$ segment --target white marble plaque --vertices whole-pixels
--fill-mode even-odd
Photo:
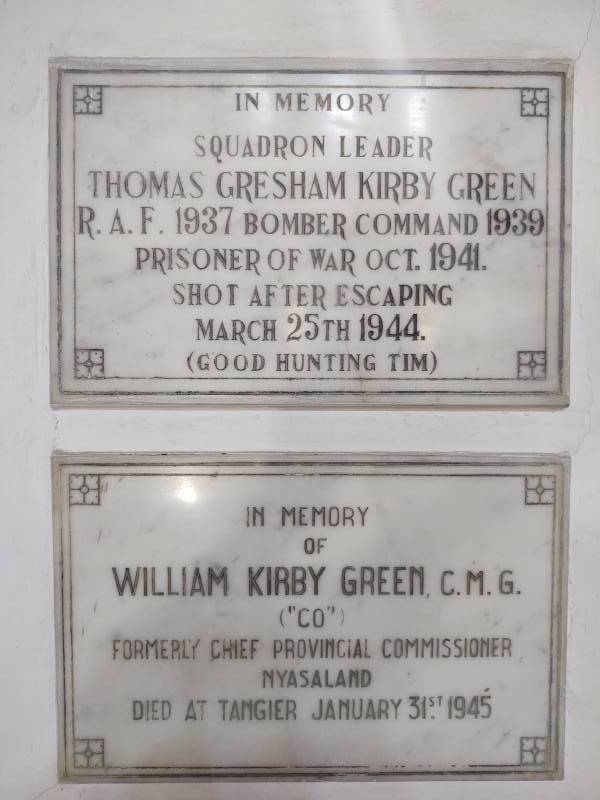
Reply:
[[[215,457],[57,456],[55,462],[56,571],[61,774],[69,779],[180,778],[553,778],[561,776],[567,463],[555,457],[261,455]]]
[[[208,64],[204,62],[71,62],[54,63],[51,73],[52,235],[52,397],[54,404],[217,403],[556,406],[568,403],[568,272],[570,76],[564,64],[423,63],[399,66],[382,63]]]

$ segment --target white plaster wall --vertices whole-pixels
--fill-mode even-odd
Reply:
[[[600,492],[598,488],[600,429],[600,371],[596,347],[600,337],[600,11],[588,0],[177,0],[0,0],[0,798],[10,800],[35,797],[94,800],[113,798],[289,798],[373,798],[491,800],[594,800],[600,796]],[[173,410],[169,411],[52,411],[48,404],[48,365],[47,58],[66,55],[119,57],[304,56],[407,58],[571,58],[575,60],[571,363],[572,401],[569,409],[554,412]],[[321,450],[565,452],[573,457],[572,488],[565,781],[554,783],[381,783],[98,785],[57,785],[51,506],[49,458],[52,450]]]

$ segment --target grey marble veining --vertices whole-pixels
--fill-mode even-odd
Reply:
[[[55,491],[61,759],[63,774],[75,779],[287,777],[557,777],[562,771],[562,725],[566,463],[549,457],[289,456],[157,457],[89,455],[55,458]]]
[[[565,405],[568,401],[568,242],[570,195],[570,77],[564,65],[525,62],[497,69],[479,64],[409,64],[386,68],[377,64],[211,65],[205,62],[103,63],[73,61],[54,66],[51,100],[53,176],[51,194],[57,234],[53,254],[53,402],[57,404],[103,404],[486,405]]]

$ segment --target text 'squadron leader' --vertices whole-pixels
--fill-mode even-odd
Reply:
[[[52,340],[52,399],[55,404],[219,404],[560,406],[568,403],[568,245],[570,190],[571,69],[563,63],[311,63],[101,62],[75,60],[53,63],[51,70]]]

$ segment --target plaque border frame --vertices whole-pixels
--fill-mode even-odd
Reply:
[[[435,59],[415,60],[264,58],[64,58],[49,59],[49,168],[50,350],[50,402],[53,407],[186,408],[218,407],[247,408],[267,407],[292,409],[297,408],[424,409],[459,408],[467,410],[488,409],[558,408],[568,406],[570,398],[570,298],[573,84],[574,62],[568,59],[490,59]],[[562,91],[561,126],[560,231],[558,277],[558,387],[557,391],[541,390],[460,390],[404,389],[363,392],[359,390],[327,390],[223,392],[216,391],[178,390],[134,391],[130,389],[108,389],[99,393],[97,389],[65,390],[62,385],[62,329],[60,275],[61,230],[59,193],[60,151],[60,121],[59,98],[62,72],[76,73],[89,71],[144,72],[280,72],[409,73],[449,74],[476,73],[553,75],[561,77]],[[102,100],[100,95],[100,110],[86,113],[102,113]],[[97,373],[89,377],[102,377]]]
[[[564,743],[566,658],[570,458],[566,455],[544,454],[405,453],[368,452],[364,453],[265,452],[213,453],[77,453],[53,452],[51,460],[53,492],[54,588],[55,619],[58,773],[59,781],[81,783],[194,782],[387,781],[494,780],[561,780],[564,776]],[[294,771],[277,773],[268,768],[211,768],[167,768],[155,767],[115,768],[115,773],[92,767],[83,772],[73,771],[67,756],[67,739],[75,742],[73,730],[69,728],[67,702],[68,684],[72,687],[72,652],[65,644],[65,638],[72,630],[70,601],[65,600],[65,574],[70,574],[70,564],[65,565],[63,550],[65,535],[64,502],[64,471],[78,465],[93,478],[106,467],[140,468],[158,466],[173,468],[198,467],[254,467],[283,466],[287,465],[301,467],[394,467],[501,468],[521,468],[531,471],[509,473],[525,476],[524,503],[531,504],[527,497],[527,475],[537,477],[549,468],[554,477],[553,492],[554,513],[553,518],[551,620],[549,666],[549,763],[538,769],[513,769],[519,765],[472,765],[473,769],[458,771],[446,770],[381,772],[346,765],[340,768],[332,767],[321,773],[310,767],[293,767]],[[521,759],[524,749],[524,740],[533,739],[536,747],[538,733],[525,731],[521,737]],[[104,741],[95,735],[86,741],[101,742],[102,763],[104,755]],[[70,496],[68,506],[84,504],[72,500]]]

